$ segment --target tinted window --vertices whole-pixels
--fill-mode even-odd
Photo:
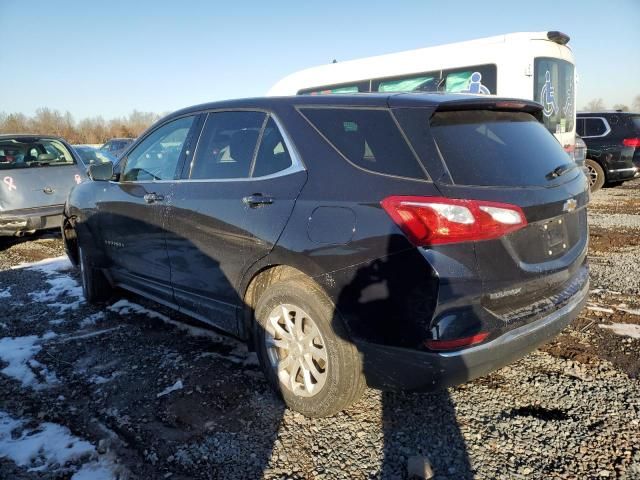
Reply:
[[[195,118],[191,116],[171,121],[152,132],[139,144],[128,155],[121,179],[125,181],[137,181],[170,180],[175,178],[176,170],[185,140]]]
[[[585,136],[585,132],[584,125],[585,120],[581,118],[577,118],[576,121],[576,130],[577,134],[581,136]]]
[[[592,136],[601,136],[606,132],[607,128],[603,120],[598,118],[585,118],[585,129],[587,137]]]
[[[292,165],[291,157],[283,138],[273,118],[269,118],[263,133],[261,142],[256,159],[252,177],[259,177],[273,174],[286,169]]]
[[[266,113],[256,112],[221,112],[209,114],[191,166],[190,179],[215,179],[248,178],[260,132],[266,117]]]
[[[553,58],[545,58],[539,57],[534,60],[534,100],[543,105],[544,123],[552,133],[561,133],[573,131],[574,126],[575,110],[574,67],[570,62]]]
[[[575,165],[554,137],[531,114],[520,112],[465,111],[467,112],[441,112],[434,115],[431,122],[431,131],[455,183],[469,185],[492,186],[547,186],[554,180],[548,174],[557,167]],[[567,173],[566,178],[573,178],[573,174]],[[565,180],[565,177],[559,177],[559,181]]]
[[[12,169],[42,167],[49,167],[70,165],[74,163],[73,157],[64,145],[60,142],[56,140],[39,139],[35,140],[24,138],[18,138],[14,139],[3,139],[0,143],[0,169]]]
[[[352,164],[370,171],[404,177],[424,179],[426,175],[402,135],[388,110],[349,109],[317,108],[306,108],[301,110],[303,114],[333,146]]]
[[[629,119],[631,120],[631,125],[632,129],[636,134],[640,134],[640,116],[633,116]]]

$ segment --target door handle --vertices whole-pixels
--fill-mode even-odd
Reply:
[[[143,196],[143,198],[147,204],[148,202],[149,204],[161,201],[165,200],[163,195],[159,195],[155,193],[148,193]]]
[[[261,194],[253,194],[242,199],[243,203],[247,205],[252,208],[256,208],[265,205],[269,205],[273,203],[274,199],[273,197],[265,196]]]

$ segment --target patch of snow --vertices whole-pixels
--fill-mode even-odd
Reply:
[[[82,320],[79,324],[80,328],[84,328],[95,325],[98,321],[102,320],[106,317],[105,316],[104,312],[101,311],[93,314],[86,318]]]
[[[610,325],[603,324],[599,324],[600,328],[612,330],[615,334],[623,336],[627,336],[636,339],[640,339],[640,325],[634,324],[618,323],[614,323]]]
[[[19,380],[25,387],[29,386],[35,389],[41,389],[58,382],[54,373],[48,371],[47,367],[36,361],[33,357],[39,353],[41,349],[41,343],[57,336],[52,331],[40,337],[35,335],[10,338],[8,337],[0,339],[0,359],[9,365],[0,371],[0,372],[12,378]],[[44,379],[45,383],[40,383],[35,373],[37,371]]]
[[[50,258],[35,262],[24,263],[11,267],[11,269],[32,269],[40,271],[44,273],[51,274],[71,270],[73,266],[67,256],[62,256]]]
[[[94,337],[108,333],[124,328],[124,325],[118,326],[102,330],[94,331],[84,334],[67,337],[63,337],[59,342],[64,343],[71,341],[85,339]]]
[[[182,382],[179,378],[179,380],[177,380],[175,384],[167,388],[161,392],[157,394],[157,398],[167,395],[173,392],[174,391],[180,390],[184,387]]]
[[[0,291],[0,298],[10,298],[11,296],[11,287],[8,287]]]
[[[29,471],[43,471],[50,469],[56,465],[63,466],[95,454],[95,447],[90,443],[72,435],[67,428],[53,423],[42,423],[35,429],[24,428],[25,421],[12,418],[7,413],[0,411],[0,457],[8,457],[19,466],[29,467]]]
[[[29,296],[36,302],[48,303],[50,307],[58,307],[60,313],[69,310],[76,310],[84,300],[81,286],[74,279],[67,275],[50,273],[52,277],[45,280],[50,285],[50,289],[29,293]],[[69,303],[54,302],[62,295],[73,300]]]
[[[101,458],[99,461],[90,462],[83,465],[81,469],[72,476],[70,480],[115,480],[116,478],[114,471],[115,467],[112,462]]]
[[[94,384],[101,384],[108,383],[122,374],[121,372],[113,372],[109,377],[105,377],[100,375],[95,374],[93,375],[89,378],[89,382],[90,382]]]

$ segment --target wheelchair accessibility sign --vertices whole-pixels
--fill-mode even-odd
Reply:
[[[541,89],[540,96],[541,102],[543,106],[543,112],[544,116],[549,117],[553,115],[558,112],[559,108],[556,102],[554,88],[551,82],[551,73],[547,70],[545,74],[545,82]]]

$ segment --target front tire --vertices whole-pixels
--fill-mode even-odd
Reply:
[[[346,408],[360,398],[366,386],[359,354],[356,348],[348,338],[347,332],[332,303],[314,282],[304,279],[280,281],[268,287],[259,299],[255,310],[254,335],[256,351],[265,375],[274,389],[279,392],[288,407],[308,417],[319,417],[330,416]]]
[[[590,189],[592,193],[600,190],[603,186],[606,180],[604,171],[600,164],[595,161],[591,159],[586,159],[585,164],[587,170]]]
[[[112,293],[112,287],[102,271],[93,267],[88,256],[84,248],[78,247],[78,255],[83,294],[86,300],[90,304],[99,304],[104,302],[109,299]]]

